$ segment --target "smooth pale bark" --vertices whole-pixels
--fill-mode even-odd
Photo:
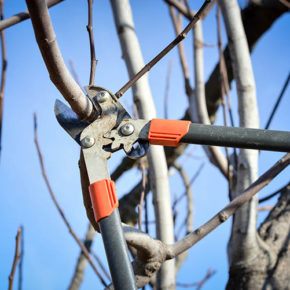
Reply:
[[[195,86],[195,90],[190,99],[190,103],[189,110],[193,123],[195,120],[200,123],[210,125],[211,123],[209,118],[206,103],[204,73],[203,39],[202,24],[202,20],[196,23],[193,31],[194,37],[194,64]],[[216,165],[225,177],[229,176],[228,175],[228,166],[227,161],[225,157],[219,148],[215,146],[203,146],[206,153],[211,162]]]
[[[226,1],[219,1],[223,15],[227,32],[232,63],[233,72],[236,82],[238,97],[238,105],[240,121],[240,127],[259,128],[259,118],[257,106],[255,81],[251,63],[250,54],[238,4],[237,0],[228,0]],[[228,251],[229,261],[231,269],[236,269],[247,268],[248,265],[253,264],[256,259],[259,259],[263,245],[257,234],[256,228],[257,210],[257,198],[253,197],[251,201],[243,206],[234,216],[233,225]],[[235,197],[257,179],[258,173],[258,151],[253,150],[241,149],[238,157],[237,180],[234,191],[232,190],[232,198]]]
[[[150,175],[150,183],[152,187],[154,203],[157,238],[163,242],[169,244],[174,243],[173,223],[171,205],[171,201],[166,160],[163,148],[159,146],[151,146],[148,156]],[[111,4],[113,9],[114,18],[121,45],[123,57],[125,61],[130,78],[133,76],[144,66],[144,62],[139,42],[135,30],[130,5],[127,0],[111,0]],[[151,119],[156,117],[156,111],[147,76],[143,76],[135,85],[133,88],[134,101],[140,118]],[[164,263],[159,274],[157,289],[175,289],[175,269],[174,260]]]

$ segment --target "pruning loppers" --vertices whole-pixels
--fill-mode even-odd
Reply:
[[[177,146],[182,143],[200,144],[277,151],[290,151],[290,132],[242,128],[237,128],[196,124],[187,121],[154,119],[152,120],[132,119],[113,93],[103,88],[94,86],[86,87],[88,96],[97,112],[101,112],[91,121],[80,120],[72,110],[60,101],[55,102],[55,112],[57,120],[66,131],[81,147],[83,158],[89,181],[90,202],[85,204],[88,215],[93,211],[94,218],[99,227],[103,240],[114,287],[118,290],[130,290],[137,289],[131,264],[129,259],[128,252],[122,229],[118,208],[118,200],[114,183],[110,178],[108,170],[108,160],[115,151],[123,149],[128,157],[136,159],[146,155],[150,144],[166,146]]]

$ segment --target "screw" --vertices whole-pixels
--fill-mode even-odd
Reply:
[[[129,123],[128,123],[124,125],[123,125],[120,130],[123,135],[128,136],[132,134],[133,133],[135,129],[133,125]]]
[[[97,98],[98,102],[102,103],[107,101],[108,100],[110,95],[109,94],[107,91],[101,91],[97,93]]]
[[[94,145],[95,141],[95,139],[93,137],[87,136],[85,138],[81,140],[81,143],[83,147],[88,148],[92,147]]]

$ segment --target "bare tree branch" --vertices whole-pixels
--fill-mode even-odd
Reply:
[[[4,100],[4,94],[6,81],[7,65],[7,56],[6,49],[5,36],[4,31],[0,31],[1,49],[1,55],[2,61],[1,74],[0,93],[0,153],[1,155],[2,147],[2,132],[3,120]],[[4,0],[0,0],[0,20],[3,21],[4,17],[4,11],[3,13],[4,7]]]
[[[179,1],[179,2],[175,0],[164,0],[165,2],[171,6],[175,7],[176,9],[190,21],[192,20],[195,14],[195,12],[190,10],[188,10],[188,8]],[[206,11],[202,14],[201,19],[204,19],[207,15],[211,8],[214,4],[215,2],[215,0],[213,0],[209,5],[209,6]]]
[[[158,62],[171,50],[180,42],[187,36],[187,34],[192,28],[195,24],[202,16],[206,12],[209,7],[209,4],[213,1],[211,0],[205,0],[203,4],[191,21],[179,35],[168,45],[156,56],[149,62],[136,74],[120,89],[116,92],[116,96],[119,98],[131,87],[147,72]]]
[[[152,238],[147,234],[125,225],[123,228],[126,240],[128,244],[137,250],[137,255],[133,263],[133,266],[137,284],[138,287],[142,287],[148,283],[153,276],[160,268],[164,261],[172,259],[186,251],[224,222],[246,203],[253,198],[254,195],[266,186],[281,172],[290,164],[290,153],[285,155],[245,190],[235,198],[225,207],[200,227],[179,241],[171,245],[166,244]],[[111,286],[106,289],[113,289]]]
[[[216,271],[209,268],[207,271],[207,272],[203,278],[199,281],[192,283],[177,283],[177,287],[178,286],[182,288],[193,288],[193,287],[197,290],[203,289],[202,288],[210,278],[212,278]]]
[[[186,233],[188,233],[192,231],[193,225],[193,193],[191,187],[191,181],[185,171],[183,167],[176,162],[175,162],[173,166],[178,172],[183,182],[185,189],[185,194],[187,198],[187,204],[186,225]]]
[[[15,250],[14,257],[11,270],[9,277],[9,285],[8,290],[12,290],[13,288],[14,278],[17,266],[17,264],[20,258],[21,252],[21,242],[22,230],[20,226],[17,231],[17,234],[15,240]]]
[[[130,85],[133,85],[133,94],[139,117],[150,120],[156,117],[156,111],[154,102],[147,76],[144,76],[139,82],[135,83],[136,78],[134,76],[144,66],[144,62],[141,48],[135,31],[133,18],[129,1],[119,0],[111,0],[115,23],[121,45],[123,55],[129,75],[133,80]],[[168,178],[168,172],[166,160],[163,147],[159,146],[152,146],[148,153],[148,162],[150,170],[150,174],[149,178],[152,189],[155,215],[156,219],[156,234],[159,239],[166,243],[174,243],[173,223],[172,218],[170,188]],[[158,286],[174,290],[175,286],[175,270],[174,261],[169,261],[163,265],[158,275],[157,282]]]
[[[92,268],[95,273],[99,279],[101,283],[105,286],[107,286],[107,285],[101,274],[99,272],[90,255],[90,254],[85,246],[79,238],[71,226],[64,212],[60,206],[58,202],[50,184],[50,182],[46,173],[43,156],[41,152],[41,149],[38,141],[37,126],[37,118],[35,113],[34,115],[34,141],[36,148],[40,165],[41,169],[42,176],[49,192],[51,198],[59,214],[66,226],[69,232],[78,245],[81,249]]]
[[[146,187],[147,180],[147,176],[145,164],[144,159],[141,159],[140,162],[140,168],[142,175],[142,190],[140,198],[140,201],[138,207],[138,224],[139,230],[142,230],[142,216],[144,203]]]
[[[287,79],[286,79],[281,91],[275,103],[271,113],[267,122],[265,126],[265,129],[268,129],[270,126],[274,116],[283,97],[290,81],[290,73],[289,71],[288,75]]]
[[[77,261],[73,275],[68,288],[70,290],[79,290],[84,277],[84,271],[87,265],[87,260],[85,255],[83,251],[81,251]],[[89,224],[87,230],[84,241],[83,243],[89,253],[94,257],[98,264],[100,268],[108,280],[111,281],[111,278],[109,274],[108,274],[99,257],[92,252],[91,249],[96,232],[91,224]]]
[[[290,164],[290,152],[289,154],[284,155],[281,159],[262,175],[252,184],[245,190],[235,198],[225,207],[207,222],[190,234],[170,247],[171,255],[175,256],[187,250],[199,241],[218,226],[224,222],[237,211],[240,207],[246,203],[258,192],[267,185],[282,171]]]
[[[88,2],[88,22],[87,29],[89,36],[90,47],[91,63],[90,73],[89,84],[90,86],[94,85],[95,75],[96,66],[97,62],[95,54],[94,36],[93,31],[93,0],[87,0]]]
[[[288,182],[288,183],[274,192],[264,197],[259,199],[259,203],[262,203],[272,198],[278,194],[284,191],[290,184],[290,182]]]
[[[170,88],[171,78],[172,64],[172,60],[170,60],[168,64],[166,79],[165,89],[164,96],[164,118],[167,119],[169,118],[168,112],[169,102],[169,96]]]
[[[23,282],[23,270],[24,252],[24,228],[25,227],[21,226],[21,237],[20,250],[21,248],[20,254],[18,268],[19,273],[18,276],[18,290],[22,290]]]
[[[1,31],[12,26],[30,18],[29,12],[21,12],[17,14],[16,14],[13,16],[0,21],[0,31]],[[63,0],[48,0],[47,3],[48,8],[50,8],[61,2],[65,1]]]
[[[259,206],[257,209],[258,212],[265,211],[270,211],[275,207],[272,205],[267,205],[263,206]]]
[[[26,1],[31,18],[36,39],[44,61],[50,76],[51,81],[52,81],[63,96],[69,103],[74,111],[80,118],[84,119],[93,117],[94,113],[92,104],[72,77],[69,72],[65,64],[58,45],[45,0],[26,0]]]

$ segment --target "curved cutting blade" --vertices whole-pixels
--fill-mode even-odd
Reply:
[[[83,130],[89,125],[89,122],[87,122],[80,120],[76,113],[69,107],[59,100],[57,99],[55,102],[54,110],[56,118],[58,122],[69,135],[79,144],[80,144],[80,135]]]

